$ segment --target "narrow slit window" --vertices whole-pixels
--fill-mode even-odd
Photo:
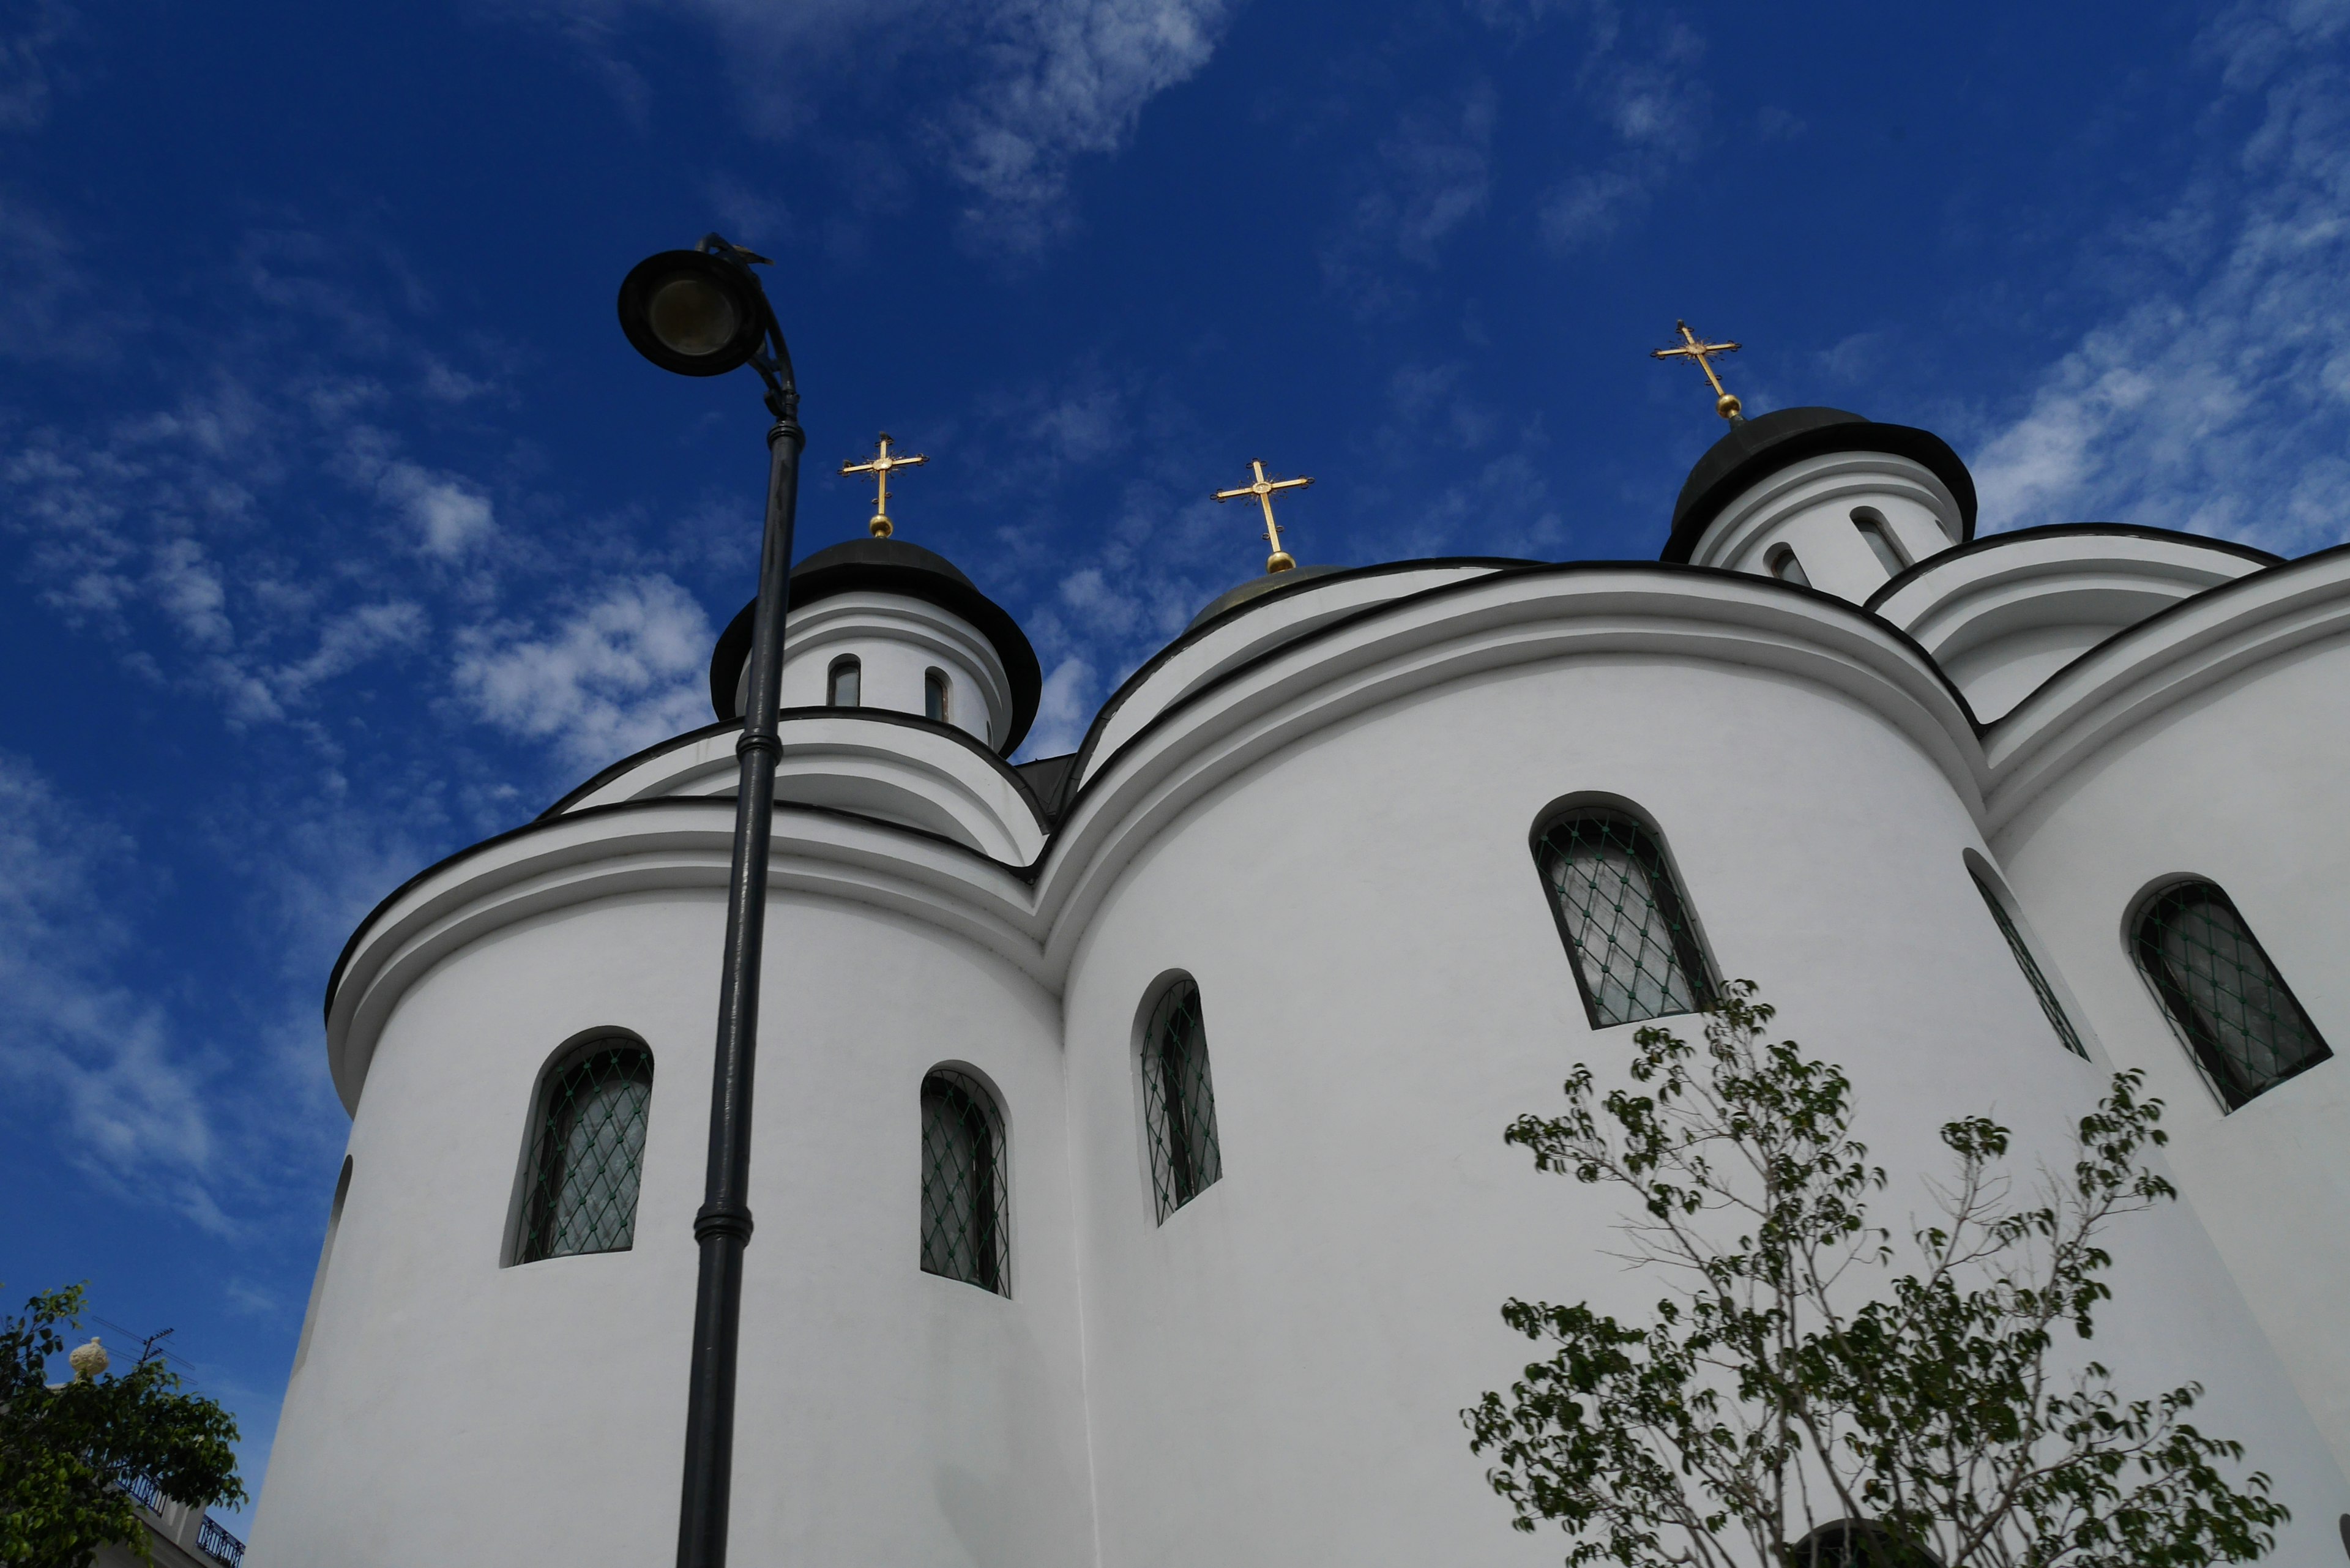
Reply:
[[[1909,569],[1909,557],[1901,552],[1901,541],[1893,537],[1893,525],[1885,520],[1885,514],[1873,506],[1857,506],[1853,509],[1852,525],[1860,530],[1860,536],[1868,541],[1868,547],[1877,552],[1877,564],[1884,567],[1886,576],[1895,578]]]
[[[861,706],[861,666],[859,660],[852,656],[835,659],[828,668],[827,706],[851,708]]]
[[[951,683],[948,675],[941,670],[931,668],[926,671],[924,682],[925,717],[944,723],[950,717]]]
[[[1765,563],[1771,574],[1781,580],[1806,587],[1811,586],[1808,577],[1790,545],[1781,544],[1773,546],[1766,553]]]
[[[1159,1223],[1221,1178],[1221,1160],[1213,1091],[1198,985],[1186,978],[1170,986],[1152,1011],[1143,1041],[1142,1075],[1153,1184]]]
[[[526,1193],[527,1210],[518,1261],[527,1262],[567,1255],[629,1250],[632,1243],[653,1073],[651,1053],[632,1042],[607,1041],[548,1077],[543,1093]]]
[[[2194,880],[2167,889],[2151,901],[2137,920],[2135,946],[2138,962],[2172,1023],[2230,1110],[2239,1108],[2266,1090],[2331,1056],[2331,1051],[2229,897],[2213,883]]]
[[[1983,877],[1970,873],[2048,1021],[2064,1047],[2085,1059],[2088,1054],[2053,989],[2006,909]]]
[[[1714,987],[1691,920],[1657,838],[1642,825],[1620,813],[1586,810],[1562,816],[1546,826],[1535,844],[1535,856],[1595,1028],[1701,1010],[1710,1003]]]
[[[968,1073],[943,1067],[931,1070],[921,1085],[922,1156],[920,1263],[922,1271],[1008,1295],[1008,1218],[1002,1115],[987,1087]]]

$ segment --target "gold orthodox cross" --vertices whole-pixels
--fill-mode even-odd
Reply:
[[[862,463],[844,462],[839,472],[844,475],[863,472],[874,473],[877,481],[876,512],[868,524],[870,534],[875,537],[887,538],[893,533],[893,526],[887,514],[889,477],[893,469],[922,465],[927,462],[926,455],[893,455],[890,451],[891,437],[885,431],[879,434],[877,457]]]
[[[1262,504],[1267,539],[1273,549],[1265,566],[1267,575],[1291,570],[1296,564],[1293,556],[1281,548],[1279,529],[1274,518],[1271,497],[1277,491],[1307,486],[1315,482],[1310,476],[1281,480],[1267,480],[1262,460],[1253,460],[1253,483],[1238,488],[1214,493],[1213,500],[1223,502],[1253,495]]]
[[[1727,392],[1711,362],[1711,356],[1738,350],[1742,346],[1736,342],[1710,343],[1699,338],[1687,326],[1685,321],[1677,321],[1677,327],[1683,340],[1680,346],[1652,351],[1652,358],[1662,359],[1683,358],[1694,360],[1706,376],[1717,395],[1717,413],[1733,424],[1742,423],[1742,403],[1738,398]]]

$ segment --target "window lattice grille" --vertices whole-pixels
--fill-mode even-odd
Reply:
[[[921,1090],[923,1158],[920,1259],[922,1270],[1008,1295],[1008,1212],[1003,1162],[1002,1120],[990,1091],[970,1075],[942,1067],[926,1076]]]
[[[1691,924],[1656,838],[1637,822],[1612,813],[1585,812],[1560,818],[1539,839],[1535,854],[1565,938],[1574,955],[1594,1026],[1607,1026],[1702,1009],[1711,1000],[1712,984]]]
[[[1161,1221],[1221,1178],[1221,1161],[1212,1086],[1199,989],[1188,979],[1170,987],[1153,1012],[1142,1044],[1146,1118],[1158,1218]]]
[[[541,1110],[521,1261],[629,1249],[632,1241],[653,1071],[650,1053],[639,1045],[614,1044],[597,1050],[551,1077]]]
[[[2053,1028],[2065,1047],[2085,1059],[2088,1055],[2061,1003],[2016,926],[1991,888],[1979,875],[1973,878],[1995,921]]]
[[[2140,918],[2136,940],[2139,962],[2173,1023],[2230,1109],[2239,1107],[2278,1083],[2331,1056],[2330,1050],[2226,894],[2209,882],[2191,882],[2168,889],[2154,900]]]

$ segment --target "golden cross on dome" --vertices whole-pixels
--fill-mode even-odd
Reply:
[[[1706,376],[1717,395],[1717,413],[1733,424],[1744,422],[1740,400],[1726,390],[1711,363],[1711,356],[1737,350],[1742,346],[1736,342],[1710,343],[1699,338],[1688,327],[1685,321],[1677,321],[1677,327],[1683,340],[1680,346],[1652,351],[1652,358],[1683,358],[1694,360]]]
[[[926,455],[893,455],[890,451],[891,438],[885,431],[879,435],[877,457],[864,462],[844,462],[839,472],[844,475],[863,472],[874,473],[877,481],[876,512],[868,524],[870,534],[875,537],[889,538],[894,530],[887,513],[889,477],[894,469],[922,465],[928,462]]]
[[[1268,575],[1291,570],[1296,564],[1293,556],[1281,548],[1279,529],[1274,518],[1271,497],[1277,491],[1307,486],[1315,482],[1310,476],[1281,480],[1267,480],[1262,460],[1253,460],[1253,483],[1238,488],[1214,493],[1212,499],[1222,502],[1250,496],[1256,498],[1262,505],[1267,538],[1272,549],[1265,569]]]

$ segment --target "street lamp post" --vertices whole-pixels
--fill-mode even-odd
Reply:
[[[677,1559],[678,1568],[722,1568],[726,1560],[743,1253],[754,1225],[747,1200],[753,1090],[775,777],[781,745],[776,722],[800,454],[804,442],[788,348],[752,265],[766,261],[711,234],[694,250],[661,252],[631,269],[619,292],[622,330],[648,359],[677,373],[708,377],[751,364],[765,385],[770,465],[743,729],[737,745],[739,777],[716,1034],[705,1197],[693,1226],[699,1258]]]

